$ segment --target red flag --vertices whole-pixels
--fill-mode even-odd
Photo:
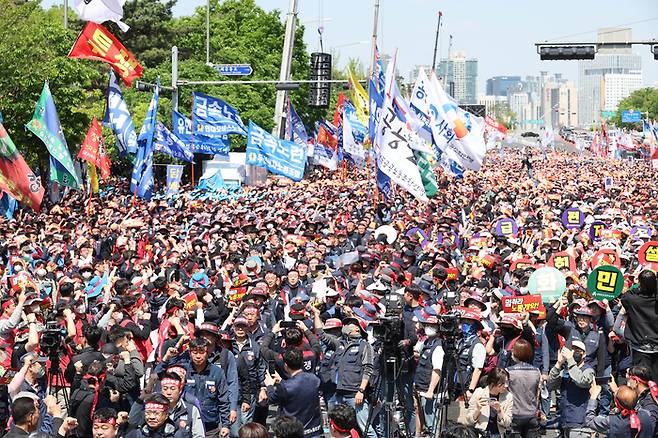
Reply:
[[[317,143],[319,143],[336,151],[337,145],[337,140],[336,136],[332,135],[324,126],[320,125],[317,136]]]
[[[39,179],[25,162],[22,156],[18,151],[2,124],[0,124],[0,192],[6,192],[17,200],[17,201],[26,205],[36,212],[40,211],[40,205],[44,195],[44,190]]]
[[[485,120],[485,124],[487,128],[492,128],[490,129],[496,130],[503,134],[507,134],[507,128],[499,122],[490,116],[486,114]]]
[[[106,153],[101,128],[95,117],[94,117],[77,157],[85,160],[99,168],[101,173],[101,178],[106,179],[110,174],[110,169],[111,163]]]
[[[102,25],[91,22],[88,22],[84,29],[79,35],[74,45],[69,52],[68,57],[96,60],[109,63],[112,67],[128,86],[131,86],[133,80],[141,77],[143,69],[130,52],[106,29]]]
[[[333,124],[334,126],[338,126],[340,122],[341,115],[343,111],[343,107],[345,99],[345,96],[343,92],[340,92],[338,98],[336,107],[333,118]]]

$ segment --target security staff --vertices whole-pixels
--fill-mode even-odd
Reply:
[[[420,416],[427,432],[432,436],[435,434],[433,428],[435,416],[434,399],[435,391],[439,383],[444,354],[440,338],[438,336],[438,330],[439,320],[435,313],[431,307],[416,311],[416,317],[418,321],[420,331],[427,337],[422,341],[418,342],[415,349],[418,355],[418,362],[415,375],[415,388],[418,393],[419,399],[419,408]]]
[[[367,341],[366,325],[364,321],[351,316],[343,320],[342,335],[339,339],[330,335],[324,335],[326,339],[335,352],[333,356],[333,366],[336,391],[329,403],[330,408],[339,404],[347,404],[355,408],[359,425],[363,429],[365,429],[369,414],[369,405],[365,395],[373,369],[373,352],[372,347]],[[373,428],[369,427],[366,435],[373,438],[377,436]]]

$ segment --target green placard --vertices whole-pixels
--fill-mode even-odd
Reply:
[[[563,274],[557,269],[553,267],[543,267],[533,272],[528,282],[528,289],[531,294],[540,294],[544,300],[555,299],[559,298],[564,292],[566,289],[566,280]]]
[[[588,278],[587,289],[595,299],[600,300],[606,299],[611,300],[617,298],[622,292],[624,285],[624,277],[621,271],[616,267],[608,265],[604,265],[598,267],[591,272]]]

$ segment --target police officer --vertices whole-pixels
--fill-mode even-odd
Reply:
[[[417,310],[415,314],[418,321],[420,331],[424,334],[425,338],[416,344],[415,351],[418,356],[418,362],[415,374],[415,388],[419,397],[419,409],[421,421],[428,433],[432,436],[435,434],[433,429],[435,416],[434,395],[439,383],[443,361],[444,353],[438,333],[439,320],[435,313],[431,307]]]
[[[349,317],[342,320],[342,335],[339,339],[327,334],[325,338],[334,350],[333,363],[334,377],[337,391],[329,402],[330,408],[339,404],[346,404],[355,408],[359,425],[363,429],[365,429],[369,414],[369,405],[365,396],[373,369],[373,352],[372,347],[367,341],[366,322],[355,317]],[[377,435],[372,427],[368,427],[367,436],[375,438]]]

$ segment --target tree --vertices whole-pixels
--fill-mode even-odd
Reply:
[[[643,113],[648,113],[648,118],[652,120],[656,119],[658,116],[658,89],[654,88],[644,88],[635,91],[623,100],[619,102],[617,112],[613,119],[618,127],[619,126],[630,128],[638,126],[634,123],[621,123],[621,115],[624,110],[637,110]],[[643,114],[645,117],[647,114]]]
[[[49,83],[65,136],[71,149],[75,151],[84,138],[91,119],[90,114],[97,110],[104,93],[93,86],[101,77],[97,66],[87,61],[70,59],[66,57],[77,36],[75,31],[62,28],[63,10],[57,7],[45,12],[37,2],[18,2],[11,0],[0,0],[0,51],[3,55],[0,59],[0,108],[5,120],[4,124],[20,151],[31,166],[39,165],[42,175],[46,174],[48,159],[45,146],[39,139],[24,129],[24,125],[31,119],[35,104],[39,97],[45,81]]]

